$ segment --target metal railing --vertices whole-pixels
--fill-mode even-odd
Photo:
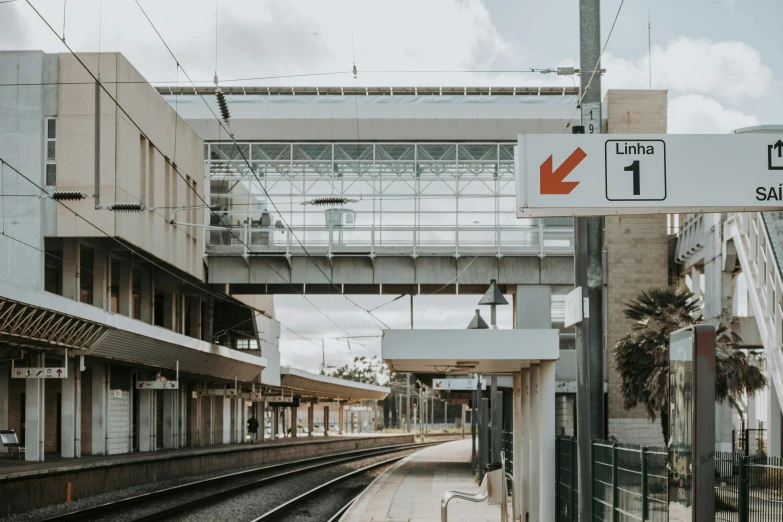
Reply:
[[[643,521],[666,521],[668,517],[668,482],[666,474],[667,453],[665,449],[602,441],[592,443],[593,492],[593,522],[638,520]],[[730,522],[783,521],[783,459],[771,457],[749,457],[736,453],[715,453],[715,466],[716,522]],[[571,437],[558,437],[556,441],[556,521],[561,522],[574,522],[578,520],[577,441]]]
[[[290,256],[306,255],[305,251],[315,255],[366,255],[370,257],[388,255],[409,255],[414,256],[443,255],[454,256],[483,254],[491,256],[520,255],[544,257],[548,255],[573,255],[573,227],[555,226],[539,223],[535,225],[498,227],[464,226],[459,227],[391,226],[359,226],[349,229],[321,226],[294,226],[284,229],[249,225],[207,225],[207,252],[211,255],[265,255],[272,254]]]

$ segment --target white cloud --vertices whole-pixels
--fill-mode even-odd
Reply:
[[[233,0],[218,2],[218,69],[220,78],[241,78],[322,72],[344,71],[341,76],[324,76],[259,82],[291,85],[390,84],[432,84],[465,83],[453,75],[438,75],[370,74],[370,70],[451,70],[502,68],[526,58],[501,38],[482,0],[399,0],[392,2],[361,0],[301,0],[294,2],[283,0]],[[191,78],[210,81],[215,68],[215,0],[168,0],[164,1],[140,0],[142,5]],[[102,51],[121,51],[149,81],[173,81],[176,74],[175,63],[134,2],[103,2],[100,38]],[[19,29],[11,39],[0,34],[2,48],[42,49],[47,52],[68,52],[28,6],[19,2],[2,6],[0,18],[13,19]],[[98,49],[100,0],[84,0],[67,4],[66,29],[67,42],[77,51],[92,52]],[[63,30],[63,3],[43,3],[35,5],[58,32]],[[356,81],[349,72],[353,65],[354,53],[360,76]]]
[[[742,42],[734,41],[713,42],[709,40],[681,37],[663,46],[654,46],[652,52],[652,85],[654,89],[668,89],[682,93],[691,93],[722,97],[734,102],[743,98],[758,98],[769,92],[773,82],[772,70],[762,62],[761,55],[756,49]],[[604,85],[613,88],[647,88],[649,84],[648,57],[644,56],[635,60],[626,60],[607,53],[602,64],[607,70]]]
[[[677,134],[708,133],[727,133],[739,128],[760,124],[757,117],[724,107],[714,99],[699,95],[692,94],[678,97],[669,101],[668,108],[668,121],[669,133]]]

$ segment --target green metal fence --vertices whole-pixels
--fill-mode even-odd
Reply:
[[[779,458],[759,456],[749,457],[739,453],[716,453],[716,521],[729,522],[783,521],[783,461]]]
[[[578,502],[577,497],[578,485],[577,443],[575,438],[563,436],[556,439],[556,522],[576,522],[578,518]]]
[[[592,459],[593,480],[592,493],[594,522],[615,522],[637,521],[662,522],[667,520],[667,485],[666,470],[667,454],[666,449],[602,441],[592,443]],[[715,453],[716,522],[783,522],[783,462],[780,458],[750,457],[736,453]],[[556,522],[577,522],[578,471],[576,439],[571,437],[558,437],[556,443]]]

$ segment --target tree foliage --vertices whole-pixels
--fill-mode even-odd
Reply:
[[[354,357],[353,361],[333,370],[330,374],[330,376],[367,384],[380,385],[385,385],[389,380],[389,371],[385,363],[378,356],[368,357]]]
[[[626,305],[625,316],[634,321],[632,330],[618,341],[614,349],[615,360],[621,383],[621,390],[626,410],[642,405],[646,410],[651,420],[655,420],[657,413],[661,415],[664,440],[668,442],[668,402],[669,336],[676,330],[704,322],[699,301],[690,291],[671,288],[651,288]],[[716,400],[721,403],[727,402],[741,414],[740,405],[743,394],[754,395],[766,386],[766,379],[757,366],[753,365],[748,355],[740,349],[741,339],[733,330],[731,318],[721,317],[716,326]]]

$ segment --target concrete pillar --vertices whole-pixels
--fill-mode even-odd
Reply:
[[[257,418],[259,421],[259,428],[260,432],[258,436],[258,440],[262,442],[266,439],[266,402],[260,402],[256,403],[258,412]]]
[[[62,243],[63,248],[62,275],[62,295],[67,298],[72,300],[79,301],[80,291],[80,247],[78,239],[68,238],[63,238]]]
[[[75,423],[76,403],[76,377],[78,373],[78,359],[70,359],[66,358],[65,363],[68,367],[68,379],[61,379],[61,425],[60,429],[61,437],[61,456],[65,458],[75,458],[75,449],[76,427]]]
[[[193,296],[190,296],[190,328],[186,335],[197,339],[201,339],[202,328],[201,305],[201,297],[197,295]]]
[[[528,492],[528,502],[529,522],[539,522],[540,490],[541,486],[537,472],[540,468],[540,430],[537,428],[540,418],[541,411],[539,397],[540,385],[540,366],[537,364],[532,364],[530,370],[530,448],[529,469],[531,474]],[[551,410],[554,412],[554,403]]]
[[[214,335],[213,328],[214,305],[213,298],[210,297],[205,299],[204,304],[204,312],[202,318],[202,334],[201,339],[208,342],[212,342],[213,336]]]
[[[128,317],[132,317],[133,311],[132,280],[132,268],[129,262],[123,261],[119,263],[120,271],[118,279],[119,281],[118,304],[118,312],[123,315]]]
[[[536,328],[551,328],[551,287],[547,285],[518,285],[516,288],[516,308],[515,312],[517,329]]]
[[[0,424],[5,430],[8,425],[9,427],[9,395],[10,373],[10,363],[0,363]],[[0,445],[0,453],[4,454],[8,451],[6,447]]]
[[[324,437],[328,437],[329,423],[329,408],[328,406],[324,406],[323,411],[323,419],[324,433]]]
[[[538,432],[539,460],[537,464],[539,483],[539,507],[540,511],[539,520],[543,522],[555,522],[554,511],[551,506],[555,506],[555,496],[556,492],[555,481],[556,456],[555,441],[555,361],[542,361],[540,365],[538,404],[538,417],[537,428]]]
[[[513,446],[512,450],[513,454],[513,468],[512,475],[514,478],[514,490],[512,493],[517,500],[514,504],[516,509],[512,516],[514,520],[518,519],[521,513],[522,481],[523,474],[522,467],[522,459],[520,458],[523,454],[522,447],[523,449],[522,441],[527,427],[523,424],[522,411],[523,394],[522,383],[522,375],[521,370],[513,373]]]
[[[151,273],[141,271],[140,290],[140,320],[151,325],[154,321],[154,281]]]
[[[163,305],[164,309],[163,314],[164,319],[163,322],[163,327],[176,332],[177,322],[177,307],[178,309],[177,293],[165,292],[163,295]]]
[[[93,364],[92,369],[91,397],[92,403],[92,430],[91,434],[92,444],[92,455],[106,455],[107,448],[106,447],[107,425],[108,421],[106,418],[108,395],[106,386],[108,377],[107,372],[107,365],[103,364]]]
[[[496,463],[502,462],[500,458],[502,447],[502,425],[503,403],[503,392],[498,391],[493,394],[491,400],[492,404],[491,413],[491,434],[492,438],[491,447],[492,451],[491,462]],[[493,494],[489,495],[488,504],[493,505],[501,505],[502,497],[505,493],[506,489],[503,485],[506,480],[502,477],[497,477],[501,479],[494,482],[490,482],[490,489]]]
[[[298,412],[298,408],[294,407],[290,408],[291,417],[290,422],[291,434],[292,438],[298,437],[297,436]]]
[[[271,440],[273,441],[277,440],[278,436],[279,420],[279,410],[277,406],[272,406],[271,425]]]
[[[25,447],[25,461],[44,461],[45,427],[45,379],[25,379],[25,439],[23,443]],[[39,356],[41,360],[38,364],[43,367],[42,356]]]
[[[221,443],[227,444],[231,442],[231,397],[224,397],[222,400],[222,412],[223,416],[222,421],[222,432]]]
[[[483,480],[485,473],[485,467],[489,462],[490,457],[489,450],[489,436],[490,414],[489,399],[483,397],[480,401],[480,410],[478,431],[479,433],[479,442],[478,440],[480,478]]]
[[[238,397],[233,400],[235,412],[235,424],[234,428],[235,432],[235,439],[236,443],[244,443],[245,439],[244,435],[245,431],[244,410],[245,411],[243,398]]]
[[[768,389],[769,399],[767,402],[767,417],[768,421],[767,432],[767,447],[769,456],[781,458],[781,447],[783,436],[782,430],[781,406],[779,402],[774,383],[770,378],[768,381],[769,385]]]
[[[308,436],[311,437],[313,436],[314,424],[314,404],[315,403],[311,402],[308,407]]]
[[[177,406],[178,390],[163,390],[158,393],[163,393],[163,434],[162,447],[165,449],[173,449],[177,447],[178,433],[178,423]]]
[[[522,450],[519,454],[515,453],[515,462],[519,460],[520,470],[520,478],[518,481],[520,490],[519,505],[520,512],[523,516],[522,520],[526,520],[526,514],[529,510],[530,471],[531,469],[530,464],[531,438],[532,426],[530,414],[530,369],[526,368],[521,371],[521,386],[522,390],[521,419],[524,432],[520,435],[521,440]]]
[[[188,408],[187,406],[190,395],[186,385],[187,383],[184,379],[180,378],[180,387],[178,391],[179,395],[178,407],[179,411],[179,448],[185,447],[187,443],[187,439],[189,428],[189,420],[187,414]]]
[[[537,477],[531,476],[538,470],[539,462],[538,433],[536,428],[538,421],[538,391],[539,367],[536,365],[521,372],[520,381],[522,401],[520,414],[524,432],[517,434],[515,429],[515,444],[518,437],[523,448],[522,454],[514,453],[515,479],[517,481],[516,464],[520,466],[520,480],[514,485],[519,492],[518,505],[522,514],[530,513],[530,521],[537,520],[539,496],[538,482]],[[515,329],[537,328],[548,329],[552,327],[551,310],[551,287],[547,285],[517,285],[515,299]],[[552,413],[554,416],[554,391],[552,397]]]
[[[338,433],[339,435],[343,435],[344,427],[344,406],[343,404],[339,404],[338,409]]]
[[[95,248],[93,252],[93,305],[104,310],[109,310],[109,289],[108,262],[108,258],[105,251]]]
[[[138,411],[138,419],[139,425],[138,429],[139,437],[139,451],[144,452],[153,452],[157,448],[154,440],[156,428],[155,414],[156,406],[155,395],[155,390],[143,390],[139,390]],[[147,376],[140,377],[142,381]]]

